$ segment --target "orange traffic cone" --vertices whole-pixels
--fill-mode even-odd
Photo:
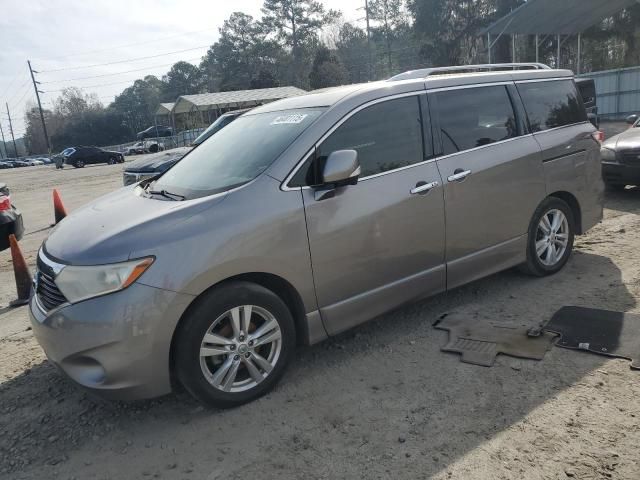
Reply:
[[[53,189],[54,216],[55,220],[55,224],[59,223],[61,220],[67,216],[66,210],[63,204],[59,193],[57,189]]]
[[[28,303],[31,291],[32,279],[31,275],[14,234],[9,235],[10,247],[18,297],[18,298],[10,302],[10,306],[13,307],[24,305]]]

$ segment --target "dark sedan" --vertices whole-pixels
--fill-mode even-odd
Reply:
[[[125,186],[130,185],[155,176],[165,172],[191,150],[191,147],[181,147],[167,151],[151,154],[129,163],[123,173],[123,182]]]
[[[21,214],[11,202],[9,190],[5,183],[0,183],[0,250],[3,250],[9,247],[9,235],[13,233],[18,241],[22,238],[24,231],[22,216]]]
[[[97,147],[91,147],[80,146],[76,147],[70,147],[64,150],[61,154],[64,159],[64,163],[73,166],[77,168],[81,168],[89,164],[107,163],[108,164],[124,163],[124,156],[118,152],[103,150]]]
[[[602,158],[603,178],[608,188],[614,190],[620,190],[624,189],[626,185],[640,185],[640,121],[636,116],[632,116],[627,121],[633,125],[624,132],[610,138],[603,143],[601,151]]]

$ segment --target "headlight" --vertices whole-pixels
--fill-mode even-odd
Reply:
[[[126,288],[138,279],[148,268],[153,262],[154,258],[148,258],[108,265],[86,266],[65,266],[55,278],[55,283],[70,303],[74,303],[93,297],[115,292]]]
[[[609,162],[616,162],[616,153],[615,151],[608,148],[603,147],[602,149],[601,147],[601,155],[602,161]]]

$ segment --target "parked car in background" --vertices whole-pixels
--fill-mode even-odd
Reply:
[[[23,160],[28,166],[39,166],[44,165],[44,162],[40,160],[31,158],[28,158]]]
[[[6,184],[0,182],[0,251],[9,247],[9,235],[13,233],[18,241],[23,237],[24,229],[22,215],[11,202],[11,199],[9,189]]]
[[[165,173],[130,188],[119,189],[75,211],[55,227],[38,252],[35,294],[30,301],[32,331],[51,361],[82,386],[111,399],[134,399],[167,394],[176,381],[204,403],[227,408],[250,401],[270,391],[293,359],[296,342],[312,344],[353,327],[409,301],[442,292],[517,265],[530,274],[543,277],[560,271],[570,258],[575,235],[584,233],[603,219],[603,188],[599,147],[570,71],[545,68],[519,70],[497,65],[507,71],[461,73],[475,67],[463,66],[456,75],[433,74],[440,70],[412,71],[387,81],[340,87],[271,103],[250,111],[198,146]]]
[[[78,146],[66,148],[61,154],[64,158],[64,163],[73,166],[77,168],[81,168],[89,164],[94,164],[105,163],[109,164],[124,163],[124,157],[122,153],[103,150],[97,147]]]
[[[137,137],[139,140],[143,140],[147,138],[152,138],[172,136],[173,135],[173,131],[172,127],[160,125],[152,126],[141,132],[137,133]]]
[[[165,150],[165,146],[164,143],[151,140],[153,141],[144,141],[138,142],[126,148],[123,155],[130,155],[150,153],[154,153]]]
[[[43,164],[48,165],[53,163],[53,161],[51,158],[47,157],[38,157],[34,159],[43,162]]]
[[[4,169],[15,168],[13,162],[9,161],[2,159],[4,160],[0,160],[0,169]]]
[[[250,109],[243,109],[225,113],[215,121],[192,142],[191,147],[184,147],[173,149],[162,154],[152,155],[129,163],[123,173],[123,182],[125,186],[156,176],[163,173],[176,163],[194,147],[199,145],[207,139],[249,110]]]
[[[123,184],[127,186],[158,175],[163,173],[176,163],[190,151],[192,150],[192,147],[180,147],[171,150],[148,155],[129,163],[126,167],[123,173]]]
[[[631,126],[625,131],[606,140],[602,145],[601,153],[602,159],[602,168],[603,178],[608,189],[613,190],[622,190],[628,185],[640,185],[640,118],[636,115],[627,116],[627,121]]]

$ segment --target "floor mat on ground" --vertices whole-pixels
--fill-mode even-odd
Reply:
[[[496,355],[500,353],[521,358],[541,360],[550,348],[555,337],[549,333],[543,333],[539,336],[533,337],[526,336],[530,325],[485,321],[462,314],[450,314],[434,323],[435,328],[449,331],[449,339],[447,344],[440,349],[443,351],[460,353],[462,362],[485,366],[492,366],[495,360]]]
[[[560,347],[574,349],[586,350],[594,353],[631,360],[631,369],[640,369],[640,315],[604,310],[572,306],[567,306],[558,310],[547,324],[542,327],[544,331],[556,333],[560,335],[555,344]]]

